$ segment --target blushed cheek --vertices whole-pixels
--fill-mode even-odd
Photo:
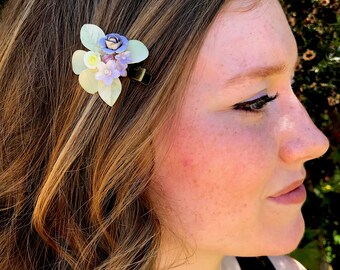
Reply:
[[[180,230],[184,233],[192,234],[198,242],[207,242],[206,236],[215,243],[218,239],[233,239],[233,235],[228,234],[239,232],[249,232],[257,223],[257,214],[259,210],[259,198],[265,177],[263,168],[268,160],[270,151],[261,144],[263,136],[250,131],[233,128],[231,124],[227,125],[213,121],[214,125],[203,122],[199,125],[193,121],[189,122],[172,133],[172,141],[171,146],[167,152],[163,163],[158,163],[156,168],[160,176],[157,181],[162,187],[163,196],[162,201],[167,211],[162,213],[168,217],[166,224],[176,230]]]
[[[181,119],[177,126],[176,130],[166,130],[165,134],[169,136],[169,146],[163,154],[163,159],[158,157],[155,168],[159,176],[159,181],[167,198],[188,203],[190,208],[191,201],[205,208],[208,206],[202,202],[211,202],[210,208],[215,211],[215,207],[226,208],[226,200],[231,206],[233,202],[246,201],[257,196],[266,178],[265,174],[270,170],[274,159],[272,145],[268,139],[268,134],[263,127],[255,128],[244,127],[240,123],[219,118],[213,115],[205,118],[196,117],[192,115]]]

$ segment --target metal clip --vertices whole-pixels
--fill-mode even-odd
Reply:
[[[142,83],[144,85],[148,85],[151,81],[152,78],[150,74],[146,73],[146,69],[141,67],[137,65],[129,65],[127,71],[127,76],[131,79],[138,82]]]

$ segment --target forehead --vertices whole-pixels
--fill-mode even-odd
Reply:
[[[245,11],[240,5],[241,1],[233,1],[220,12],[208,32],[199,54],[197,61],[198,73],[203,73],[207,76],[212,76],[216,79],[216,72],[224,77],[231,77],[235,74],[242,72],[242,70],[254,68],[258,66],[275,65],[283,63],[288,65],[294,67],[297,52],[296,43],[283,11],[278,1],[274,0],[261,0],[253,9]]]

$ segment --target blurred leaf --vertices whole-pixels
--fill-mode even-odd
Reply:
[[[321,253],[318,245],[318,241],[314,240],[304,246],[304,247],[296,249],[293,253],[289,254],[303,264],[307,269],[312,270],[320,270],[319,266],[321,261],[322,261],[322,253]]]

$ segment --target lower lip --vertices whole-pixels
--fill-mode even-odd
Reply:
[[[281,204],[287,204],[285,205],[292,204],[298,204],[303,203],[306,199],[306,190],[303,184],[295,189],[285,194],[281,195],[277,197],[270,197],[271,200]]]

